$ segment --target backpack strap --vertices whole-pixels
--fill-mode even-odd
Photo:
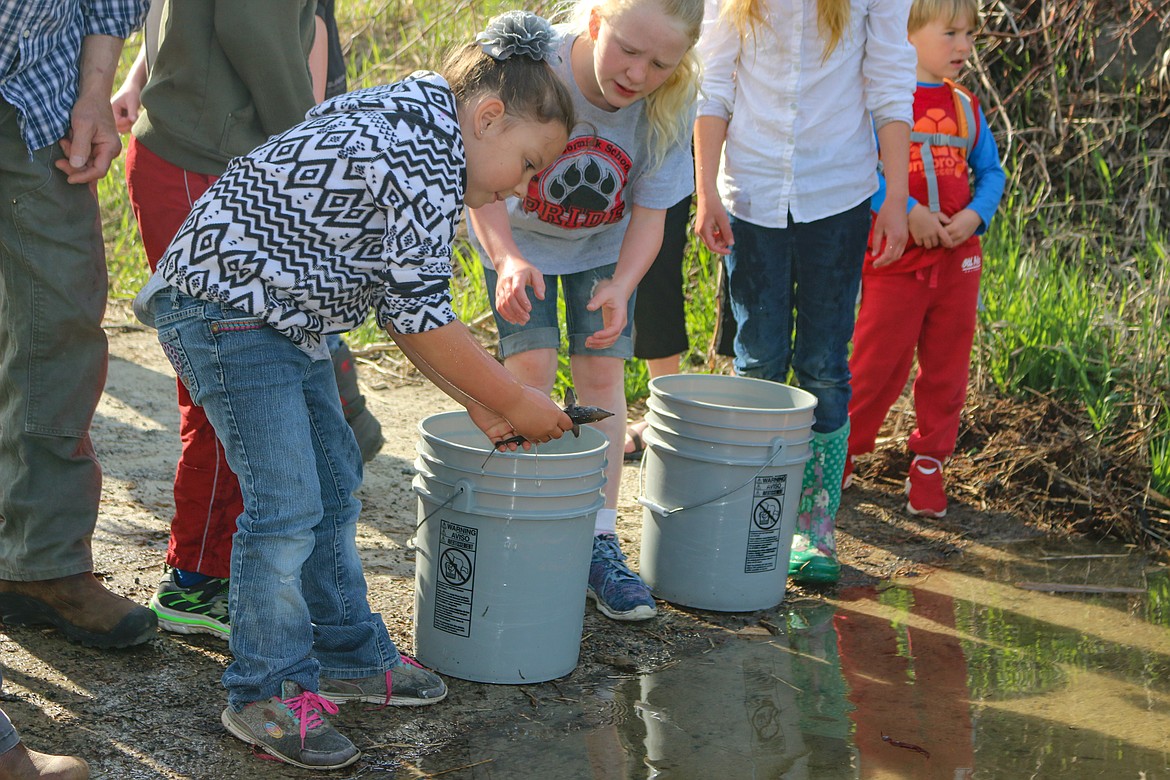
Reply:
[[[944,82],[950,87],[954,99],[958,128],[958,134],[911,132],[910,141],[920,144],[920,155],[923,163],[928,193],[928,208],[933,213],[937,213],[941,210],[938,192],[938,183],[934,165],[932,147],[948,147],[960,149],[965,159],[974,147],[977,128],[973,106],[973,96],[964,88],[948,79]]]
[[[979,128],[974,109],[975,99],[973,95],[969,90],[950,79],[947,79],[943,81],[951,88],[959,125],[959,137],[966,139],[965,151],[964,156],[969,157],[977,141]]]

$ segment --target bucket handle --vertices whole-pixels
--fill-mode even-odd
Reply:
[[[777,439],[772,442],[771,454],[757,472],[740,484],[722,493],[705,500],[686,506],[667,508],[649,499],[644,496],[644,474],[646,458],[642,459],[639,465],[639,471],[638,488],[639,496],[637,500],[639,504],[664,518],[676,513],[693,509],[713,503],[733,494],[750,484],[764,472],[784,449],[782,440]]]
[[[456,488],[449,497],[421,519],[416,526],[415,532],[407,541],[406,546],[410,549],[417,549],[417,537],[424,524],[440,511],[450,505],[464,493],[468,496],[461,504],[468,506],[472,503],[471,495],[473,491],[470,483],[466,480],[460,480],[455,487]],[[470,508],[460,509],[457,504],[456,510],[471,514]]]

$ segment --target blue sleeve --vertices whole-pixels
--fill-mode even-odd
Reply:
[[[877,172],[878,188],[876,192],[871,196],[871,209],[875,214],[880,211],[881,206],[883,205],[886,192],[886,183],[882,166],[879,164]],[[908,198],[907,209],[908,214],[918,202],[912,196]],[[880,143],[877,142],[877,134],[875,125],[874,131],[879,153],[880,153]]]
[[[996,144],[981,107],[978,113],[979,132],[977,141],[968,161],[974,179],[973,196],[967,207],[979,215],[981,219],[981,225],[976,231],[976,235],[982,235],[986,231],[1003,195],[1006,181],[1006,175],[1001,165]]]

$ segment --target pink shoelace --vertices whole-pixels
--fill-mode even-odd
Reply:
[[[301,745],[303,749],[307,731],[314,728],[322,723],[321,709],[330,714],[335,714],[339,711],[336,705],[314,693],[308,691],[304,691],[299,695],[282,701],[290,710],[299,721]],[[253,745],[253,755],[258,758],[271,761],[284,762],[281,758],[267,753]]]
[[[393,686],[392,675],[392,671],[388,668],[385,673],[386,675],[386,696],[381,708],[384,708],[389,705],[391,699]],[[414,659],[404,654],[400,654],[401,661],[417,668],[425,668]]]
[[[320,713],[322,710],[331,715],[339,713],[338,706],[315,693],[305,691],[298,695],[289,699],[282,700],[299,720],[301,743],[303,748],[307,731],[321,724],[323,719]]]

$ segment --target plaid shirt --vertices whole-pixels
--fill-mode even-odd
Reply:
[[[0,96],[19,111],[22,136],[30,150],[40,149],[62,139],[69,128],[71,112],[78,93],[79,61],[82,39],[89,35],[106,35],[124,39],[141,24],[150,0],[0,0]]]

